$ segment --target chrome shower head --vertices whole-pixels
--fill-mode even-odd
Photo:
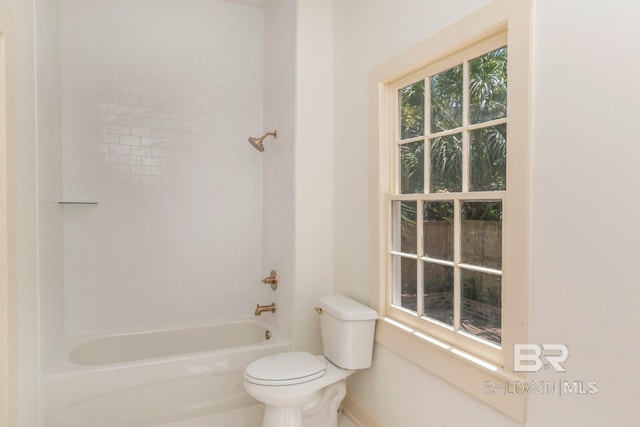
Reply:
[[[268,132],[263,135],[262,136],[257,138],[253,137],[249,137],[248,140],[250,144],[260,152],[264,152],[264,148],[263,141],[267,136],[272,136],[277,139],[277,131],[274,130],[273,132]]]

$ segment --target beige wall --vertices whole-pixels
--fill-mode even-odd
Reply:
[[[331,252],[333,241],[333,190],[332,186],[333,154],[332,137],[333,133],[332,98],[333,75],[332,70],[332,14],[331,3],[323,0],[298,0],[297,5],[296,93],[295,192],[295,293],[294,348],[320,353],[321,349],[319,322],[313,309],[319,297],[331,293],[333,273],[333,259]]]
[[[640,294],[633,265],[640,239],[639,201],[634,197],[640,177],[636,164],[640,151],[633,122],[637,112],[638,80],[634,77],[640,50],[635,42],[640,36],[640,28],[633,23],[640,10],[637,2],[556,2],[552,0],[537,0],[534,25],[533,168],[531,251],[530,340],[535,343],[565,343],[570,349],[566,375],[536,374],[535,380],[598,381],[600,391],[594,396],[555,396],[535,395],[530,398],[527,426],[570,425],[631,425],[636,416],[633,405],[640,397],[633,360],[640,349],[636,341],[637,310]],[[353,0],[334,2],[334,278],[335,290],[365,301],[369,299],[368,217],[368,87],[369,70],[488,2],[483,0],[465,1]],[[353,375],[349,383],[349,393],[387,427],[460,426],[515,426],[519,424],[381,346],[376,346],[373,368]]]
[[[14,63],[12,20],[9,10],[4,1],[0,1],[0,28],[2,43],[1,47],[0,92],[0,211],[0,426],[5,427],[15,423],[17,415],[13,409],[16,405],[16,365],[17,361],[16,346],[17,339],[16,322],[15,237],[15,152],[12,108],[15,102],[13,96],[14,77],[13,73]]]
[[[62,148],[61,129],[62,125],[61,98],[59,12],[59,0],[35,0],[36,18],[37,125],[38,223],[39,310],[41,371],[45,371],[54,354],[58,344],[64,335],[64,278],[62,206],[58,204],[62,197]]]
[[[16,215],[15,233],[16,239],[16,293],[15,318],[17,322],[13,331],[16,335],[15,360],[14,373],[17,379],[17,387],[13,390],[11,422],[12,427],[32,427],[38,425],[39,403],[38,391],[40,374],[39,355],[37,280],[37,245],[36,136],[35,78],[34,47],[34,17],[33,2],[21,0],[5,0],[13,21],[13,43],[15,55],[12,70],[15,78],[12,89],[16,100],[12,109],[15,122],[15,155],[16,185],[15,189],[16,199],[15,211]]]

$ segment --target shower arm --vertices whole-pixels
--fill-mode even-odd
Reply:
[[[248,140],[251,145],[259,151],[262,152],[264,151],[264,147],[263,142],[264,139],[269,136],[274,136],[272,137],[277,138],[277,130],[275,130],[271,132],[268,132],[257,138],[253,137],[249,137]]]
[[[264,134],[258,139],[262,140],[266,139],[265,138],[269,136],[274,136],[272,137],[277,138],[277,130],[275,130],[271,132],[267,132]]]

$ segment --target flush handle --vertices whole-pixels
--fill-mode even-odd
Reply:
[[[323,313],[323,309],[320,307],[315,307],[315,310],[318,315],[322,315]]]

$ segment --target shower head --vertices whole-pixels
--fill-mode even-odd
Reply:
[[[258,150],[258,151],[262,152],[264,151],[263,138],[261,138],[249,137],[248,140],[252,146]]]
[[[263,140],[268,136],[272,136],[277,139],[277,131],[274,130],[273,132],[268,132],[263,135],[262,136],[257,138],[253,137],[249,137],[248,140],[251,145],[259,151],[263,153],[264,149]]]

